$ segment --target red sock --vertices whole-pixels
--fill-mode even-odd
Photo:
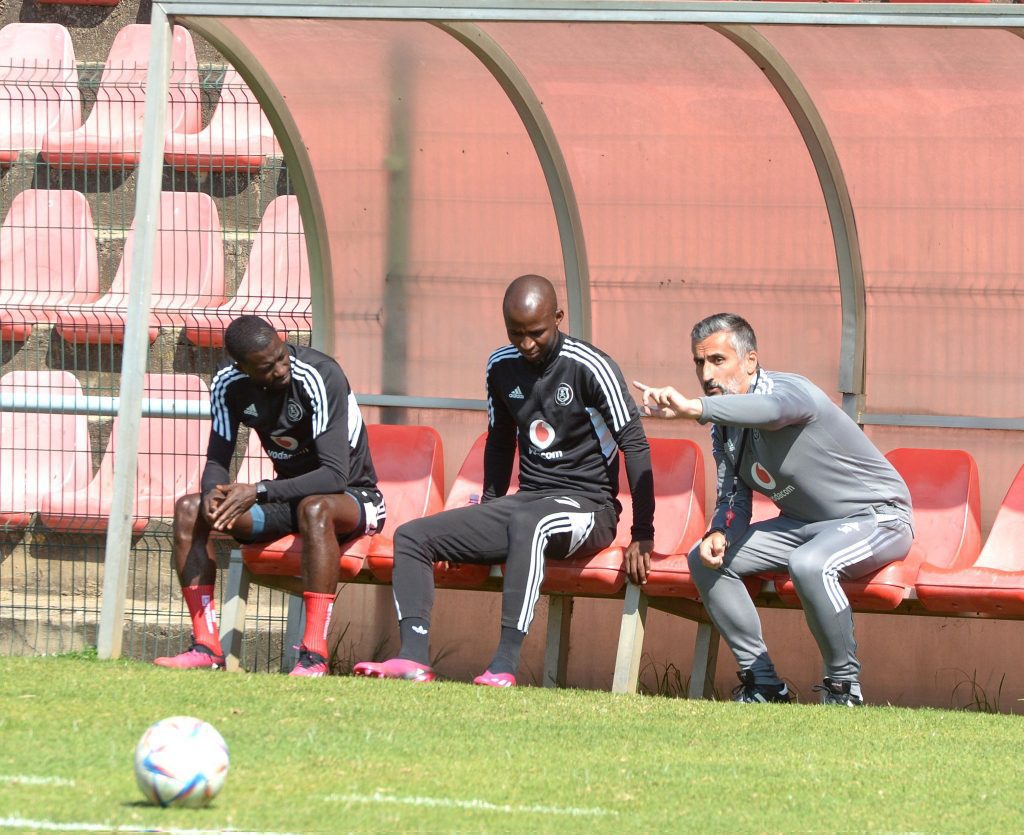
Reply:
[[[305,605],[306,621],[303,643],[307,650],[318,654],[326,658],[327,652],[326,638],[335,596],[331,594],[326,594],[311,592],[303,592]]]
[[[182,592],[187,604],[192,621],[195,641],[211,650],[217,655],[223,655],[219,638],[213,585],[183,586]]]

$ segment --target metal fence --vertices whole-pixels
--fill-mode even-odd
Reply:
[[[0,31],[0,509],[0,653],[21,654],[65,652],[96,644],[104,577],[104,549],[112,496],[130,257],[136,239],[135,192],[143,118],[149,26],[129,25],[119,31],[103,64],[75,62],[67,29],[53,24],[11,24]],[[301,222],[281,152],[255,98],[229,65],[198,64],[190,35],[181,28],[175,30],[159,213],[136,489],[132,509],[132,542],[123,641],[125,655],[143,660],[185,648],[191,626],[172,565],[172,518],[175,499],[198,489],[208,432],[208,383],[223,359],[222,332],[228,321],[245,312],[271,319],[289,340],[308,344],[310,335],[309,282]],[[254,588],[244,657],[250,670],[279,667],[288,606],[284,593]],[[223,591],[230,540],[223,538],[214,547],[225,570],[217,585]],[[243,464],[244,438],[234,466]]]

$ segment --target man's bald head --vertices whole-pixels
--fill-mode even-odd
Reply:
[[[529,274],[516,278],[507,288],[503,303],[503,314],[508,335],[511,342],[528,362],[535,364],[543,363],[547,359],[558,342],[558,329],[564,314],[558,307],[555,289],[549,280],[541,276]]]
[[[533,274],[527,274],[519,277],[510,283],[505,294],[503,304],[503,312],[506,318],[512,313],[518,317],[527,314],[547,314],[554,315],[558,308],[556,292],[551,282],[545,277]]]

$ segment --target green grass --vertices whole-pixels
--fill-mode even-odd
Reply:
[[[104,662],[83,656],[0,660],[0,831],[13,829],[12,819],[150,829],[313,831],[401,830],[738,831],[1011,831],[1020,827],[1024,782],[1019,763],[1024,737],[1022,718],[981,713],[873,707],[853,710],[815,705],[756,706],[537,688],[500,691],[452,683],[425,685],[351,678],[297,681],[284,676],[168,671],[133,662]],[[178,713],[197,715],[216,726],[230,746],[232,765],[225,789],[209,809],[163,810],[144,805],[131,773],[134,744],[151,721]],[[69,784],[32,782],[16,778],[56,778]]]

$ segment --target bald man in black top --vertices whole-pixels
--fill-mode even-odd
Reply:
[[[493,564],[505,562],[500,643],[488,668],[473,683],[501,687],[514,686],[522,642],[532,621],[543,578],[545,560],[591,555],[608,546],[615,537],[618,520],[619,448],[624,453],[634,512],[632,540],[626,551],[626,572],[633,582],[644,582],[653,545],[654,496],[649,447],[637,410],[616,363],[595,347],[558,331],[563,318],[552,284],[542,276],[526,275],[513,280],[504,297],[503,314],[510,343],[494,352],[487,363],[488,425],[481,504],[448,511],[404,524],[396,532],[393,586],[401,633],[400,655],[382,663],[362,662],[353,667],[357,675],[431,682],[436,677],[429,665],[429,625],[434,593],[433,564],[440,561]],[[520,470],[519,492],[507,496],[517,444]]]

